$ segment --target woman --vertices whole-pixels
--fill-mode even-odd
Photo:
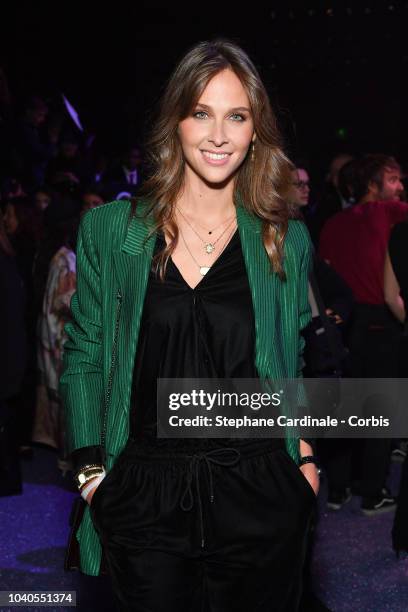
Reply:
[[[403,222],[396,225],[391,232],[385,264],[384,273],[384,289],[385,301],[398,321],[404,325],[403,331],[400,342],[398,359],[399,367],[399,377],[408,378],[408,327],[406,313],[406,305],[408,301],[408,275],[407,258],[408,222]],[[393,547],[399,556],[400,551],[408,552],[408,459],[405,455],[402,472],[396,512],[392,532]]]
[[[104,195],[101,190],[97,187],[90,186],[82,193],[82,203],[81,214],[85,214],[87,211],[103,204],[106,202]]]
[[[297,610],[305,540],[318,486],[318,475],[313,457],[298,469],[299,458],[313,455],[309,444],[292,436],[286,440],[159,439],[156,435],[156,378],[253,378],[296,377],[300,374],[303,343],[299,332],[310,319],[306,289],[311,247],[303,224],[289,220],[283,193],[289,181],[289,163],[281,150],[275,120],[264,87],[253,64],[240,48],[226,40],[199,43],[180,61],[167,86],[149,144],[154,170],[145,187],[146,200],[114,202],[87,213],[81,221],[77,254],[77,291],[72,300],[73,323],[66,326],[68,337],[61,387],[69,424],[71,456],[78,469],[77,481],[88,502],[78,532],[82,571],[96,576],[101,568],[102,548],[120,610],[202,610],[205,604],[211,611],[246,610]],[[109,474],[100,473],[102,462]]]
[[[50,205],[52,201],[52,194],[50,190],[46,187],[38,188],[34,194],[34,204],[35,208],[39,213],[43,213]]]
[[[288,200],[295,210],[295,211],[299,213],[303,207],[307,207],[309,203],[310,187],[310,181],[308,171],[301,167],[293,167],[291,171],[291,185],[288,194]]]
[[[290,186],[288,191],[287,198],[291,215],[294,219],[302,219],[306,224],[313,243],[316,244],[316,207],[314,202],[310,203],[310,196],[311,190],[309,173],[301,159],[292,164]]]
[[[47,231],[46,239],[43,244],[45,248],[38,254],[35,270],[35,276],[41,299],[41,308],[38,313],[37,330],[37,360],[39,375],[37,390],[36,411],[32,436],[33,441],[51,446],[58,451],[58,466],[64,475],[70,468],[65,440],[65,420],[58,389],[62,366],[63,349],[66,338],[63,325],[70,319],[70,302],[76,287],[76,263],[75,248],[80,212],[80,203],[68,197],[62,197],[53,201],[46,211],[45,216]]]

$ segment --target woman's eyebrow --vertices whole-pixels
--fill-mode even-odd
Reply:
[[[227,112],[236,111],[242,111],[251,112],[249,108],[245,107],[234,107],[228,110],[230,111]],[[212,110],[212,107],[202,103],[197,103],[196,106],[198,106],[207,110]]]

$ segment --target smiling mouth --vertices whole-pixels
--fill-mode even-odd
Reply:
[[[230,153],[212,153],[208,151],[204,150],[202,150],[203,155],[208,158],[214,160],[221,160],[226,158],[232,154]]]

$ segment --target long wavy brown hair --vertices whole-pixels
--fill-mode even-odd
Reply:
[[[159,106],[159,112],[146,145],[151,173],[140,194],[141,199],[148,201],[147,215],[153,215],[155,224],[152,232],[165,228],[170,237],[170,242],[155,258],[154,265],[163,279],[168,260],[178,242],[178,229],[174,219],[175,204],[183,188],[185,165],[181,144],[177,132],[178,124],[191,113],[210,80],[222,70],[231,69],[240,80],[249,98],[256,137],[253,161],[249,152],[236,172],[234,180],[234,204],[240,200],[247,210],[262,221],[262,239],[271,263],[271,267],[281,278],[285,277],[282,264],[284,239],[287,232],[289,213],[285,198],[290,182],[290,163],[282,149],[281,138],[267,92],[254,65],[245,52],[235,43],[223,38],[199,43],[189,50],[176,67],[167,84]],[[138,199],[132,199],[131,218],[136,215]]]

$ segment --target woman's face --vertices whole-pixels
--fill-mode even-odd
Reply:
[[[37,210],[42,211],[46,209],[49,205],[51,202],[51,197],[46,193],[41,191],[37,191],[35,195],[34,202],[35,200],[35,206]]]
[[[4,223],[5,230],[8,235],[13,235],[17,231],[18,225],[18,220],[15,211],[15,207],[9,203],[6,207],[3,219]]]
[[[289,195],[289,198],[292,203],[297,206],[305,206],[308,204],[309,200],[310,189],[309,184],[309,176],[306,170],[299,168],[292,171],[291,176],[292,178],[291,187]]]
[[[81,214],[83,214],[89,210],[94,208],[104,203],[104,201],[98,194],[88,193],[84,195],[82,199],[82,203]]]
[[[238,77],[229,68],[215,75],[208,83],[195,107],[189,116],[179,123],[178,132],[186,164],[186,173],[192,173],[207,183],[216,184],[226,182],[231,179],[245,158],[252,141],[255,137],[253,122],[248,96]]]

